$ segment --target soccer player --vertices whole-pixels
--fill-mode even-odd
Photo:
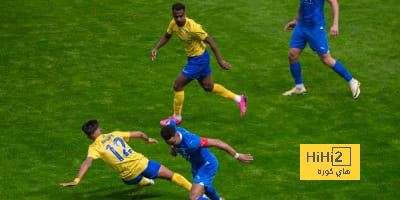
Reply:
[[[342,63],[335,59],[331,56],[325,31],[326,24],[324,14],[324,4],[325,0],[300,0],[300,6],[294,19],[287,24],[284,28],[284,30],[290,30],[294,29],[290,43],[290,47],[288,55],[290,66],[290,71],[294,79],[295,87],[283,93],[283,95],[287,96],[295,94],[302,94],[306,93],[306,89],[303,83],[303,80],[301,72],[301,65],[299,61],[299,57],[308,42],[313,51],[314,51],[319,55],[320,59],[323,63],[331,68],[348,82],[354,99],[358,99],[360,92],[360,82],[352,77],[352,76]],[[337,36],[339,32],[339,6],[337,0],[327,0],[331,6],[333,17],[332,15],[333,22],[330,31],[330,36]]]
[[[128,185],[132,185],[135,184],[141,186],[154,185],[154,179],[158,177],[172,181],[177,185],[189,191],[191,190],[191,183],[181,175],[170,170],[166,167],[155,161],[149,159],[140,153],[133,151],[131,147],[127,144],[130,138],[140,138],[149,143],[158,143],[157,140],[149,137],[141,131],[122,132],[116,131],[107,134],[103,134],[97,120],[90,120],[83,125],[82,129],[86,134],[88,138],[94,141],[89,147],[87,158],[83,162],[77,175],[73,182],[59,184],[64,187],[72,186],[76,186],[80,181],[91,165],[94,159],[101,159],[114,170],[119,173],[124,183]]]
[[[218,139],[204,138],[196,135],[180,127],[176,126],[175,122],[172,120],[167,122],[165,126],[162,127],[161,131],[161,135],[167,144],[170,145],[170,154],[175,157],[179,152],[185,159],[191,163],[192,173],[194,178],[190,195],[190,200],[201,199],[207,199],[202,195],[205,194],[209,199],[216,200],[222,199],[213,187],[212,182],[217,172],[218,166],[218,159],[209,151],[208,147],[216,147],[225,151],[241,162],[250,162],[253,160],[253,156],[249,154],[240,154],[229,145]]]
[[[209,44],[221,68],[227,70],[231,69],[231,65],[223,60],[219,52],[216,44],[209,34],[202,29],[202,26],[186,16],[184,3],[175,3],[172,7],[172,14],[173,18],[170,23],[165,34],[151,52],[151,58],[154,62],[158,51],[161,47],[167,43],[173,34],[177,35],[184,45],[186,53],[188,57],[188,62],[176,79],[174,83],[174,111],[173,115],[164,120],[159,121],[161,125],[165,125],[166,121],[173,120],[178,124],[180,124],[182,120],[181,114],[184,100],[184,87],[195,78],[205,91],[214,93],[218,95],[232,100],[236,102],[240,109],[240,113],[242,117],[245,115],[247,97],[243,95],[238,95],[232,92],[221,85],[213,82],[211,77],[210,56],[206,48],[206,44]]]

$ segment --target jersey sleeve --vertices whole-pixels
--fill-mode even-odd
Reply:
[[[176,24],[173,18],[171,21],[172,22],[170,22],[166,32],[171,35],[173,34],[173,29],[176,25]]]
[[[201,40],[203,41],[208,36],[207,32],[205,32],[200,24],[194,23],[193,26],[192,30],[192,34],[196,37],[197,37]]]
[[[201,147],[201,138],[199,136],[192,134],[187,134],[185,140],[185,142],[188,148],[191,149],[197,149]]]
[[[100,157],[100,155],[98,151],[91,145],[92,146],[89,146],[87,157],[90,157],[94,159],[99,159]]]
[[[201,148],[206,147],[208,146],[208,138],[200,138],[200,147],[203,147]]]

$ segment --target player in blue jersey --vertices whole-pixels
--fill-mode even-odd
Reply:
[[[360,82],[352,77],[350,73],[343,64],[336,60],[331,56],[325,31],[326,24],[324,14],[324,4],[325,0],[300,0],[300,6],[294,19],[287,24],[284,28],[284,30],[290,30],[294,29],[290,43],[290,47],[288,55],[290,66],[290,71],[294,79],[295,87],[283,93],[283,95],[287,96],[295,94],[303,94],[307,91],[304,86],[301,71],[301,65],[299,61],[299,57],[308,42],[308,45],[319,55],[320,59],[323,63],[331,68],[348,82],[354,99],[357,99],[360,93]],[[331,5],[333,22],[330,31],[330,36],[337,36],[339,32],[339,6],[337,0],[328,0],[329,4]]]
[[[182,155],[185,159],[191,163],[192,170],[192,174],[194,178],[190,194],[190,200],[205,199],[204,194],[209,198],[213,200],[218,200],[222,199],[213,187],[212,182],[217,172],[218,166],[218,159],[209,151],[208,147],[216,147],[225,151],[241,162],[250,162],[253,160],[253,156],[249,154],[243,154],[239,153],[228,144],[218,139],[204,138],[196,135],[180,127],[176,126],[176,124],[173,120],[169,120],[161,130],[161,135],[167,144],[170,145],[170,154],[174,156],[178,153]]]

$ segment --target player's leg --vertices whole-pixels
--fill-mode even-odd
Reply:
[[[230,99],[236,102],[239,107],[241,111],[241,116],[244,116],[246,112],[247,97],[243,95],[238,95],[227,89],[223,86],[219,84],[213,82],[212,78],[210,73],[198,79],[199,84],[200,84],[205,91],[211,92],[220,96],[226,98]]]
[[[174,114],[166,119],[160,121],[160,123],[163,127],[169,120],[174,120],[176,124],[180,124],[182,120],[182,116],[181,116],[184,100],[184,88],[192,79],[187,78],[187,77],[182,74],[180,74],[176,79],[173,86],[174,90],[174,97],[173,102]]]
[[[326,65],[332,68],[334,71],[348,82],[354,99],[357,99],[360,93],[360,82],[354,78],[353,78],[351,74],[342,63],[337,60],[333,59],[330,53],[325,53],[327,54],[319,55],[319,56],[322,62]]]
[[[360,88],[359,90],[360,82],[355,79],[354,79],[350,73],[343,64],[333,58],[332,57],[329,50],[328,41],[326,35],[325,30],[320,28],[315,28],[308,33],[310,38],[309,44],[312,49],[317,52],[319,56],[321,61],[326,65],[330,67],[339,75],[348,82],[354,99],[358,98],[358,97],[360,93]]]
[[[194,197],[199,197],[203,195],[204,194],[209,198],[212,200],[219,200],[220,198],[219,194],[217,193],[212,184],[214,178],[217,172],[218,168],[218,161],[216,160],[214,161],[210,161],[209,164],[201,166],[200,168],[194,171],[192,169],[193,177],[194,177],[193,184],[191,192],[191,198],[192,196],[192,192]]]
[[[207,197],[208,197],[212,200],[220,200],[221,198],[218,194],[215,189],[212,185],[208,185],[205,189],[205,193]]]
[[[300,55],[302,51],[302,49],[296,48],[290,48],[289,51],[288,55],[289,61],[289,66],[291,74],[294,80],[295,85],[296,86],[291,89],[283,93],[284,96],[288,96],[296,94],[302,94],[306,93],[306,90],[304,86],[301,69],[301,64],[298,60],[298,58]]]
[[[288,51],[289,68],[292,76],[294,80],[295,85],[296,86],[291,89],[283,93],[284,96],[288,96],[296,94],[302,94],[306,93],[306,90],[304,86],[301,69],[301,64],[299,61],[299,56],[301,55],[302,51],[307,43],[307,39],[304,34],[303,29],[299,24],[295,29],[293,33],[291,38],[289,52]]]
[[[322,25],[321,27],[317,27],[308,31],[307,33],[309,38],[309,44],[312,49],[316,52],[317,52],[321,61],[326,65],[330,67],[338,74],[342,77],[348,82],[352,79],[352,76],[346,68],[340,62],[336,60],[331,56],[328,44],[328,42],[324,27]]]
[[[130,178],[124,179],[122,179],[123,182],[128,185],[133,185],[146,186],[152,185],[154,184],[154,180],[152,179],[147,178],[140,174],[140,175],[131,179]]]
[[[181,74],[176,78],[176,79],[174,83],[174,116],[180,122],[175,121],[178,125],[180,123],[181,119],[181,115],[184,101],[184,87],[193,80],[191,79],[190,79]]]
[[[319,55],[321,61],[326,65],[330,67],[338,74],[342,77],[348,82],[352,79],[352,75],[350,73],[345,67],[344,65],[343,65],[338,61],[333,58],[332,57],[330,53],[329,52],[324,54]]]
[[[205,189],[203,185],[199,184],[193,184],[190,192],[190,200],[204,200],[208,198],[203,197],[204,192],[205,194]]]
[[[157,173],[157,175],[160,179],[161,178],[170,180],[177,185],[187,190],[187,191],[191,191],[192,184],[184,177],[180,174],[172,171],[168,169],[168,168],[162,165],[161,164]]]

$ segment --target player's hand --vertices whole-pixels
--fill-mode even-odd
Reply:
[[[231,65],[231,64],[223,60],[219,62],[220,67],[226,70],[230,70],[232,66]]]
[[[253,161],[253,156],[250,154],[243,154],[239,153],[239,157],[237,159],[242,162],[246,162],[247,163]]]
[[[158,140],[157,140],[153,138],[148,138],[147,142],[150,143],[154,143],[158,144]]]
[[[71,182],[67,183],[61,183],[60,186],[65,187],[69,187],[78,185],[78,183],[74,182]]]
[[[176,147],[172,146],[171,145],[170,152],[169,151],[170,155],[174,156],[175,157],[176,157],[178,152]]]
[[[154,61],[156,57],[156,55],[158,51],[159,50],[155,48],[150,52],[151,58],[151,60]]]
[[[337,36],[339,34],[338,25],[332,25],[332,26],[330,30],[330,35],[333,36]]]
[[[284,30],[293,30],[295,27],[297,23],[297,21],[295,20],[290,21],[288,24],[285,25]]]

